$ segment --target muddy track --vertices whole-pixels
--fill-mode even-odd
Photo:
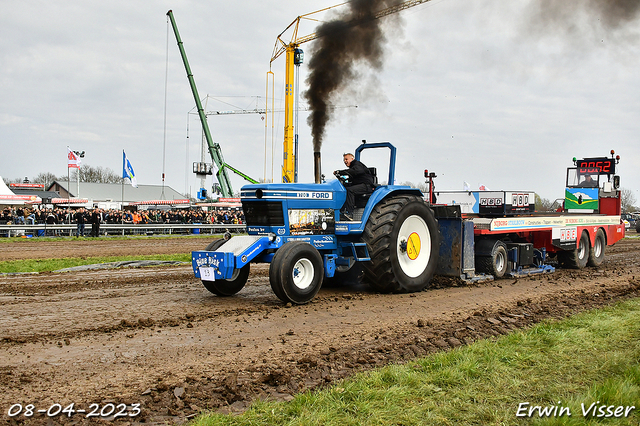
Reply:
[[[206,247],[209,240],[213,240],[216,236],[206,237],[140,237],[127,240],[116,239],[84,240],[64,239],[66,240],[30,239],[0,245],[0,261],[31,259],[64,258],[80,258],[104,256],[128,256],[158,254],[165,254],[186,253]]]
[[[86,408],[91,404],[141,404],[142,414],[119,422],[178,423],[205,409],[238,412],[255,398],[288,400],[297,392],[324,386],[361,371],[439,351],[526,327],[545,318],[559,318],[589,308],[640,295],[640,239],[626,239],[609,249],[604,266],[580,271],[558,270],[555,274],[519,279],[507,279],[471,286],[461,285],[453,280],[438,279],[433,289],[410,295],[385,295],[373,293],[363,286],[325,286],[313,302],[304,306],[284,306],[270,290],[267,265],[254,266],[246,287],[234,298],[221,298],[208,293],[187,266],[180,266],[53,274],[0,276],[0,374],[2,422],[24,424],[25,417],[8,418],[7,411],[14,404],[32,404],[45,409],[56,403]],[[48,424],[91,423],[82,414],[69,419],[55,416]],[[27,424],[46,424],[44,416],[31,418]]]

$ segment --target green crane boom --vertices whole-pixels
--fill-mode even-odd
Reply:
[[[213,141],[208,124],[206,115],[199,96],[193,75],[191,71],[183,45],[172,11],[170,10],[166,13],[170,20],[177,42],[186,71],[187,75],[194,98],[211,157],[218,170],[215,174],[220,185],[221,192],[224,197],[233,197],[233,190],[231,182],[227,173],[227,169],[229,169],[251,183],[259,183],[245,174],[225,163],[220,145]]]

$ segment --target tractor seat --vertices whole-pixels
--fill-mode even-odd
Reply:
[[[375,167],[368,167],[368,169],[373,177],[374,190],[378,185],[377,170]]]

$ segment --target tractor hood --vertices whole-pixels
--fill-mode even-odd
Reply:
[[[274,183],[252,184],[246,185],[241,188],[241,197],[243,204],[247,201],[286,201],[290,208],[308,209],[329,208],[339,210],[346,199],[346,191],[342,184],[337,180],[331,180],[331,181],[319,184],[297,183]]]
[[[324,244],[334,244],[335,223],[340,219],[340,210],[346,199],[346,191],[340,182],[335,180],[326,183],[318,184],[296,184],[272,183],[244,185],[241,190],[241,199],[247,227],[248,235],[258,235],[273,234],[279,237],[298,236],[309,236],[309,241],[320,238]]]

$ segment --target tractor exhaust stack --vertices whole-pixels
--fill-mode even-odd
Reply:
[[[315,151],[314,154],[314,171],[315,183],[318,184],[322,183],[321,164],[321,154],[319,151]]]

